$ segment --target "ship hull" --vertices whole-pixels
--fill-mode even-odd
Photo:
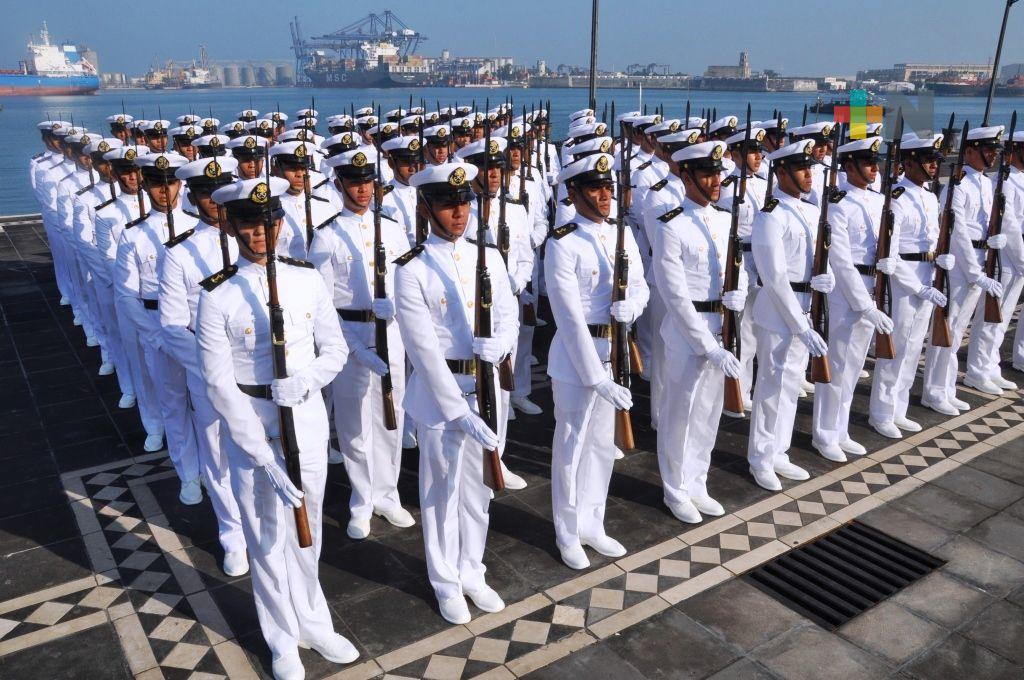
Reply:
[[[429,84],[430,75],[426,73],[409,73],[391,72],[373,69],[365,70],[329,70],[311,69],[306,72],[315,87],[341,88],[397,88],[423,86]]]
[[[33,96],[78,95],[91,94],[99,89],[99,78],[95,76],[76,76],[62,77],[40,76],[28,74],[0,74],[0,96]]]

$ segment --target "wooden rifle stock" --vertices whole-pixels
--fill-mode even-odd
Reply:
[[[625,248],[625,216],[627,208],[626,195],[630,181],[630,150],[625,142],[625,137],[620,128],[621,139],[620,148],[622,170],[618,175],[618,185],[616,193],[617,218],[616,223],[616,244],[613,276],[612,303],[627,300],[629,260]],[[628,325],[619,322],[612,316],[610,320],[611,336],[611,350],[610,355],[612,375],[616,383],[628,389],[630,385],[630,363],[629,330]],[[624,452],[632,451],[635,447],[630,411],[617,409],[615,419],[615,446]]]
[[[1010,172],[1009,159],[1012,152],[1013,136],[1015,131],[1017,115],[1014,111],[1011,122],[1010,131],[1000,155],[1000,162],[998,168],[998,175],[993,196],[993,204],[988,233],[988,237],[1000,234],[1005,211],[1006,201],[1003,188],[1005,179]],[[985,292],[984,322],[989,323],[1002,323],[1003,318],[1000,298]],[[987,277],[998,281],[1001,275],[1000,250],[988,248],[986,255],[985,273]]]
[[[377,151],[376,176],[374,186],[374,208],[373,212],[374,228],[374,299],[387,299],[386,283],[387,260],[381,232],[381,216],[383,187],[381,179],[380,152],[379,147]],[[392,378],[390,368],[388,341],[388,323],[386,319],[375,318],[374,323],[376,353],[388,368],[387,372],[380,376],[382,395],[383,420],[386,430],[393,431],[397,429],[397,420],[394,403]]]
[[[949,254],[951,237],[955,219],[952,203],[955,188],[959,183],[963,168],[967,134],[969,130],[969,121],[965,121],[956,162],[950,169],[945,202],[941,216],[936,252],[940,255]],[[935,266],[933,287],[947,294],[947,304],[943,306],[936,305],[933,311],[931,330],[931,345],[938,347],[951,347],[952,343],[951,332],[948,321],[948,273],[940,267]]]
[[[748,168],[747,159],[751,133],[750,116],[751,111],[748,103],[746,129],[738,163],[740,174],[739,184],[734,191],[731,209],[731,220],[725,266],[723,295],[738,289],[740,273],[743,267],[742,256],[742,248],[738,234],[741,204],[745,201]],[[739,358],[740,348],[737,313],[722,306],[723,314],[721,335],[724,348]],[[723,406],[724,410],[736,414],[744,414],[742,386],[738,378],[725,375]]]
[[[829,206],[836,198],[836,185],[838,173],[838,153],[833,153],[826,184],[821,201],[819,220],[812,266],[812,277],[826,273],[828,268],[828,253],[831,242],[831,233],[828,217]],[[811,289],[810,314],[812,327],[823,339],[828,340],[827,315],[827,294]],[[819,357],[811,357],[810,366],[810,375],[812,383],[831,383],[831,374],[827,353]],[[841,124],[833,130],[836,148],[843,137],[843,128]]]
[[[895,217],[891,206],[894,186],[897,180],[899,164],[898,158],[903,126],[901,114],[898,113],[893,139],[888,145],[882,189],[884,199],[876,247],[875,260],[876,268],[879,261],[889,257]],[[875,268],[874,296],[876,307],[884,313],[887,309],[887,300],[889,296],[889,283],[888,276]],[[874,338],[875,346],[875,358],[880,359],[895,359],[895,349],[891,334],[876,330]]]

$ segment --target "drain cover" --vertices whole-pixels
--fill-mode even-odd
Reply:
[[[779,557],[744,575],[755,586],[789,607],[828,629],[834,629],[928,574],[944,562],[876,529],[855,521]]]

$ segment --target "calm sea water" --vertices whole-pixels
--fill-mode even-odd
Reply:
[[[42,149],[35,123],[48,117],[71,119],[96,131],[107,132],[104,117],[122,111],[122,101],[127,112],[137,117],[172,119],[181,114],[213,115],[225,122],[235,119],[238,111],[252,107],[266,113],[278,109],[292,116],[297,109],[309,106],[312,97],[323,120],[326,115],[349,111],[351,101],[358,107],[374,103],[386,110],[408,105],[410,94],[417,105],[423,97],[430,107],[473,103],[482,108],[488,98],[493,105],[511,96],[518,110],[524,104],[550,100],[554,117],[553,139],[564,137],[568,114],[587,105],[587,89],[511,89],[439,88],[382,90],[269,88],[210,90],[148,91],[108,91],[85,97],[9,97],[1,100],[0,123],[0,216],[39,211],[27,179],[28,158]],[[660,91],[646,90],[642,98],[649,108],[662,104],[668,117],[682,117],[689,98],[693,116],[703,109],[717,108],[718,116],[733,114],[742,117],[749,101],[754,119],[768,118],[777,107],[797,125],[805,104],[814,104],[815,94]],[[985,98],[940,98],[935,100],[935,126],[945,126],[951,111],[956,111],[958,120],[980,121],[984,112]],[[618,111],[640,108],[638,90],[611,89],[598,91],[598,116],[605,103],[614,101]],[[1008,124],[1012,110],[1019,105],[1024,110],[1024,100],[995,99],[991,121]]]

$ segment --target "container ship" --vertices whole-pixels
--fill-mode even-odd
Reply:
[[[94,93],[100,86],[97,69],[79,53],[78,47],[71,44],[51,44],[48,30],[44,21],[38,40],[28,43],[29,58],[20,62],[18,70],[0,70],[0,96],[80,95]]]
[[[370,88],[414,87],[429,84],[432,77],[430,70],[415,56],[399,58],[397,46],[387,41],[361,43],[359,59],[330,59],[322,49],[313,53],[313,64],[304,71],[315,87]]]

